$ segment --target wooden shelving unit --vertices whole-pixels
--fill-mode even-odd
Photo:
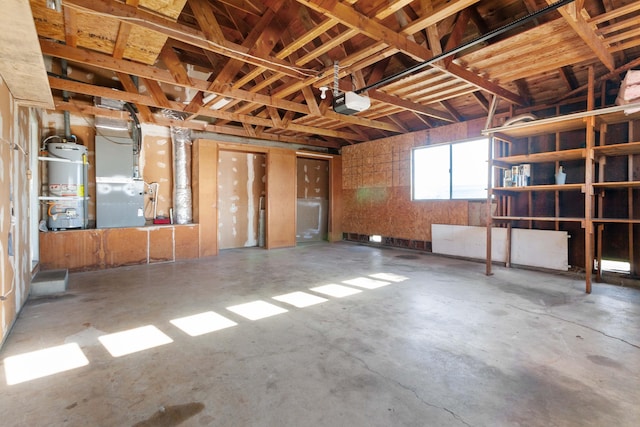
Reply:
[[[618,106],[599,109],[591,109],[587,111],[484,130],[484,134],[490,136],[493,150],[499,154],[494,158],[490,155],[487,237],[487,274],[491,274],[491,229],[494,224],[507,225],[510,234],[514,221],[529,221],[529,227],[533,227],[533,222],[554,222],[558,230],[561,223],[579,223],[584,232],[585,270],[585,291],[591,293],[593,262],[597,260],[597,278],[600,279],[603,230],[606,224],[628,224],[630,237],[629,248],[633,261],[633,226],[640,223],[640,212],[633,213],[633,202],[640,188],[640,177],[633,177],[632,156],[640,153],[640,144],[630,130],[629,140],[633,142],[606,145],[606,126],[627,121],[640,120],[640,113],[626,115],[624,110],[640,107],[640,103],[629,106]],[[560,162],[584,161],[584,173],[581,182],[573,182],[561,185],[536,183],[534,173],[532,185],[516,187],[492,187],[491,182],[502,182],[503,170],[519,164],[552,164],[556,170]],[[517,140],[555,134],[555,150],[514,155],[509,155],[513,145]],[[625,218],[604,218],[605,191],[628,191],[628,212]],[[629,172],[627,180],[605,182],[604,171],[607,158],[614,156],[629,156]],[[560,193],[581,192],[584,205],[584,216],[562,216]],[[532,215],[534,194],[542,192],[554,192],[554,215]],[[560,134],[571,131],[584,131],[584,147],[560,150]],[[528,195],[528,215],[514,212],[515,196]],[[498,205],[498,213],[491,215],[491,205],[496,200]],[[600,135],[599,145],[595,145],[597,131]],[[598,174],[596,177],[596,165],[598,165]],[[592,98],[588,105],[593,106]]]

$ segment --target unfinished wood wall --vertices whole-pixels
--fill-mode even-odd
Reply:
[[[40,266],[41,270],[60,269],[68,269],[72,271],[80,271],[101,269],[132,265],[174,261],[199,257],[199,231],[197,223],[189,225],[176,225],[122,228],[74,230],[40,233],[40,247],[41,253]]]
[[[455,124],[421,132],[407,134],[346,147],[342,150],[343,177],[343,221],[342,228],[345,233],[355,233],[365,235],[373,235],[412,240],[431,241],[431,224],[469,225],[469,201],[411,201],[411,152],[413,148],[433,144],[449,142],[478,136],[485,123],[481,119],[468,122]],[[478,215],[474,210],[472,216]]]
[[[31,110],[17,105],[4,82],[0,77],[0,280],[0,345],[2,344],[28,296],[31,280],[30,212],[29,207],[30,193],[30,169],[29,162],[31,134],[30,119]]]

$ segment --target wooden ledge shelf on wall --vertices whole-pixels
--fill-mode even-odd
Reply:
[[[593,147],[594,154],[596,157],[607,156],[620,156],[627,155],[640,154],[640,142],[631,142],[627,143],[624,143],[608,145],[605,145]]]
[[[572,149],[537,153],[511,156],[498,158],[494,159],[493,164],[499,166],[502,164],[507,165],[525,163],[538,163],[547,162],[564,161],[584,159],[586,156],[586,148],[579,148],[577,149]]]
[[[542,221],[557,222],[555,221],[564,222],[583,222],[585,218],[569,217],[549,217],[527,216],[493,216],[492,219],[497,222],[504,221],[504,222],[515,221]]]
[[[535,185],[516,187],[496,187],[491,190],[495,193],[519,193],[537,191],[580,191],[584,192],[585,188],[585,184],[581,183],[575,183],[571,184],[556,185],[554,184],[544,185]]]
[[[591,220],[595,223],[608,223],[629,224],[640,224],[640,219],[622,218],[594,218]]]
[[[600,182],[592,184],[594,188],[609,189],[615,189],[636,188],[640,188],[640,181],[617,181],[615,182]]]

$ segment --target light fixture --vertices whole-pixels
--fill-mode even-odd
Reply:
[[[326,93],[329,89],[327,86],[322,86],[318,89],[322,92],[321,93],[320,95],[321,99],[326,99],[327,96]]]
[[[215,110],[219,110],[226,106],[227,105],[233,100],[229,98],[225,98],[221,97],[221,98],[216,101],[216,102],[209,106],[210,109]],[[215,99],[219,96],[218,95],[213,93],[211,93],[203,97],[202,101],[205,106],[210,103]]]
[[[217,94],[213,93],[207,94],[209,95],[204,96],[202,100],[203,104],[207,104],[217,97]]]
[[[221,109],[230,103],[232,100],[228,98],[221,98],[212,105],[211,104],[210,109],[216,110],[220,110]]]
[[[57,12],[61,12],[61,0],[47,0],[46,3],[47,8],[53,10],[54,10]]]

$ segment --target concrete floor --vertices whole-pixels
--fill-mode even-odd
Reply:
[[[592,295],[583,294],[584,282],[571,277],[513,269],[496,268],[494,277],[485,277],[483,264],[403,251],[340,243],[303,245],[296,248],[266,251],[256,248],[224,251],[215,258],[166,264],[71,274],[67,296],[28,301],[0,355],[0,425],[7,426],[175,426],[318,426],[639,426],[640,422],[640,290],[596,284]],[[113,333],[147,326],[122,351],[131,351],[156,334],[166,344],[114,358]],[[252,321],[226,308],[259,300],[289,311]],[[301,308],[271,298],[299,290],[327,301]],[[191,337],[177,319],[206,312],[195,326],[221,329]],[[69,370],[44,376],[61,349],[75,349],[76,356],[60,356]],[[329,284],[343,285],[328,290],[360,289],[359,293],[337,298],[308,289]],[[24,378],[15,372],[23,362],[28,368]],[[45,373],[34,373],[38,364],[45,367]],[[43,354],[46,362],[41,364],[34,356]]]

